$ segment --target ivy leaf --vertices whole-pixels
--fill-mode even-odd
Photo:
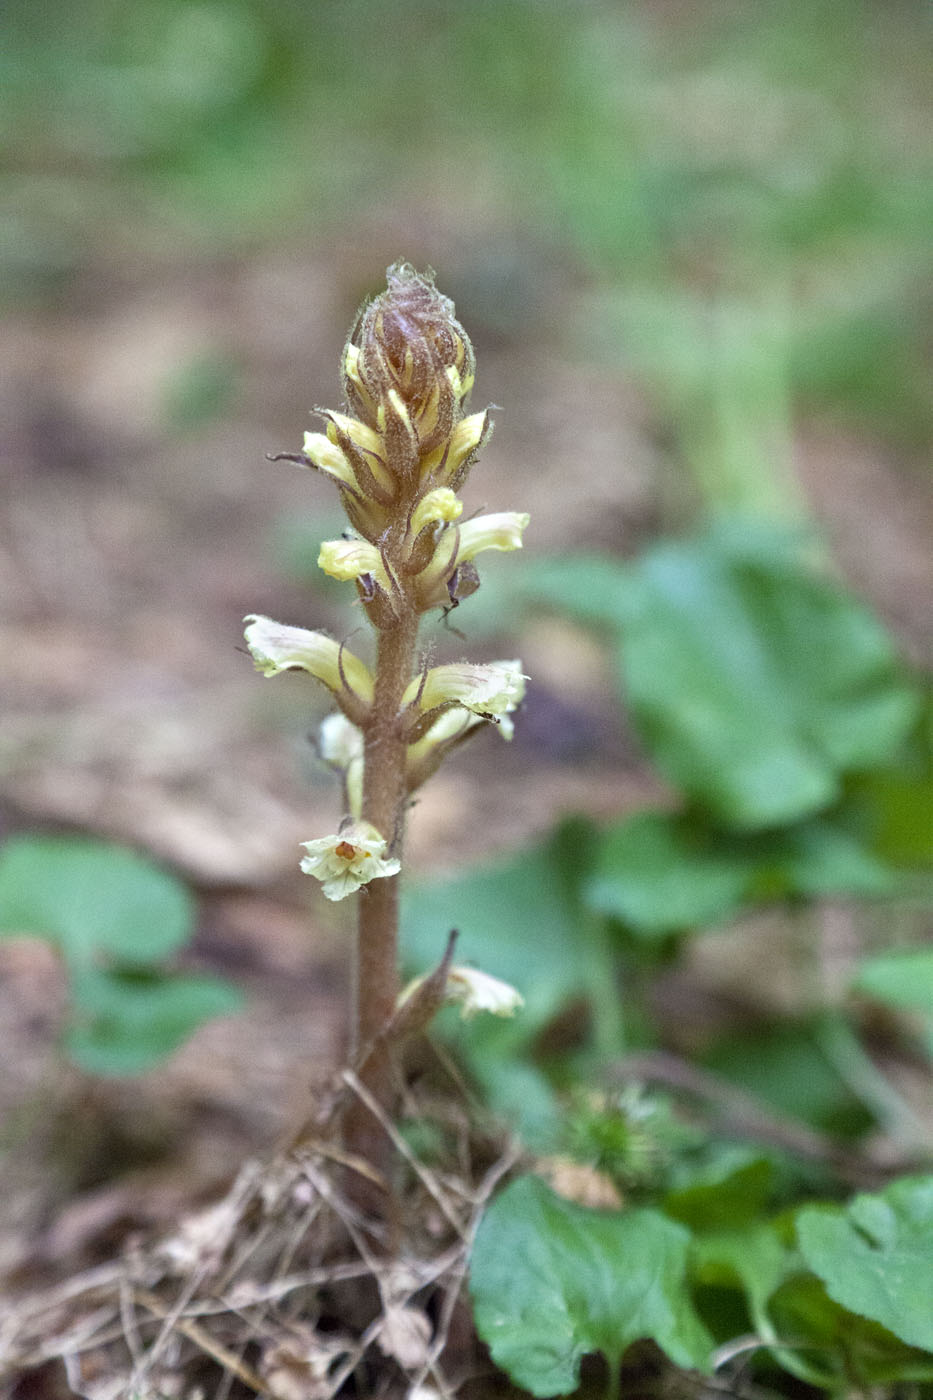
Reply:
[[[99,840],[27,836],[12,838],[0,853],[0,934],[38,934],[54,940],[69,965],[86,964],[101,954],[140,967],[157,963],[185,944],[191,934],[194,920],[193,902],[185,886],[168,872],[129,849]]]
[[[688,1230],[649,1208],[610,1214],[576,1205],[554,1194],[540,1179],[528,1175],[512,1183],[490,1206],[478,1231],[471,1264],[471,1285],[477,1329],[496,1361],[516,1383],[539,1397],[569,1394],[578,1386],[582,1356],[600,1350],[614,1367],[628,1346],[641,1338],[653,1339],[677,1366],[706,1369],[713,1342],[693,1309],[686,1280],[690,1236]]]
[[[830,1297],[844,1308],[879,1323],[908,1345],[933,1351],[933,1175],[900,1179],[878,1194],[857,1195],[846,1207],[812,1206],[802,1209],[797,1216],[798,1242],[805,1261],[824,1283]]]

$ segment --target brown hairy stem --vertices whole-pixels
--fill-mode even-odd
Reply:
[[[372,1045],[361,1074],[363,1085],[389,1116],[392,1112],[395,1094],[391,1044],[384,1034],[395,1012],[400,990],[398,957],[399,876],[373,881],[358,896],[359,911],[352,1010],[353,1039],[350,1052],[354,1059]],[[406,740],[400,726],[401,697],[412,676],[419,617],[415,609],[400,599],[404,610],[395,627],[379,631],[373,705],[364,730],[364,770],[363,817],[389,838],[391,855],[401,857],[404,837],[406,795]],[[349,1109],[345,1127],[345,1143],[348,1150],[368,1160],[387,1180],[391,1174],[392,1145],[383,1128],[362,1100],[357,1099]]]

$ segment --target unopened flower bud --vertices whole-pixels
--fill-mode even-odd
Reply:
[[[364,742],[361,730],[341,713],[334,713],[323,719],[318,732],[318,751],[322,760],[342,775],[349,812],[358,819],[361,811],[364,756]]]
[[[387,290],[367,306],[351,335],[344,361],[345,385],[349,401],[378,430],[388,430],[388,421],[379,422],[379,410],[391,405],[391,411],[400,423],[406,423],[414,430],[422,452],[429,450],[448,437],[462,416],[463,405],[473,383],[474,357],[468,337],[455,317],[453,303],[437,291],[430,275],[420,275],[407,263],[397,263],[387,270]]]

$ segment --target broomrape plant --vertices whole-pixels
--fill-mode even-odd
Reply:
[[[257,669],[266,676],[300,668],[329,688],[339,708],[321,726],[320,753],[342,775],[346,815],[338,831],[306,841],[301,869],[319,881],[328,900],[359,894],[351,1052],[365,1063],[362,1079],[384,1108],[392,1110],[392,1078],[388,1030],[395,1016],[417,1025],[412,1009],[422,999],[422,1020],[443,1000],[460,1002],[466,1015],[481,1010],[509,1016],[522,1001],[515,990],[471,970],[441,965],[442,987],[429,976],[400,994],[397,950],[399,877],[403,861],[406,811],[413,795],[449,753],[488,723],[509,739],[526,680],[518,660],[428,666],[418,652],[418,629],[425,613],[455,607],[480,586],[475,559],[482,551],[520,549],[528,514],[507,511],[464,520],[460,491],[491,429],[488,411],[466,413],[475,367],[473,349],[450,300],[435,290],[432,273],[422,275],[403,262],[388,268],[386,290],[360,312],[342,356],[342,372],[347,412],[317,409],[326,431],[306,433],[301,454],[279,454],[332,478],[350,525],[341,538],[322,543],[318,563],[327,575],[353,584],[377,639],[374,667],[330,637],[255,615],[248,617],[245,637]],[[346,1129],[349,1145],[371,1160],[381,1152],[377,1136],[351,1116]]]

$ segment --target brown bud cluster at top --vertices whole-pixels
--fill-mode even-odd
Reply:
[[[345,386],[350,409],[367,425],[392,437],[410,437],[412,451],[419,456],[442,443],[460,420],[474,379],[475,361],[469,338],[455,316],[453,302],[435,289],[432,274],[420,274],[402,261],[387,270],[387,289],[364,309],[350,336],[344,361]]]
[[[305,433],[302,454],[294,459],[327,475],[337,483],[351,528],[341,539],[322,543],[319,566],[332,577],[354,582],[370,622],[380,631],[390,630],[404,617],[457,605],[477,589],[480,580],[473,560],[481,551],[519,549],[528,515],[511,511],[461,520],[464,505],[457,495],[490,431],[489,411],[464,414],[476,367],[469,338],[455,317],[453,303],[434,288],[433,274],[420,274],[402,261],[387,270],[387,290],[362,310],[343,352],[342,369],[349,413],[317,408],[326,431]]]

